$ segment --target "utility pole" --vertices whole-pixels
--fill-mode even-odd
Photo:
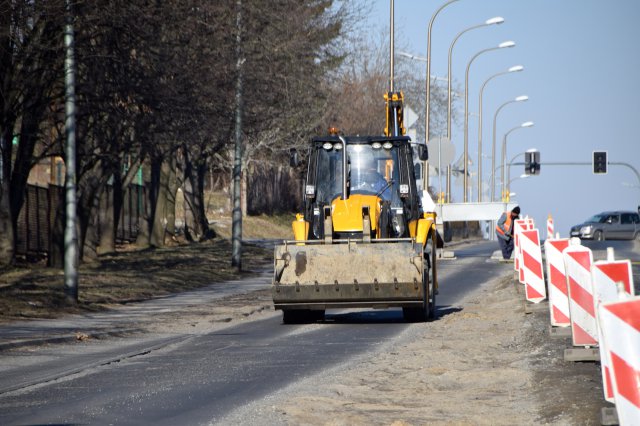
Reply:
[[[236,71],[237,75],[235,95],[235,142],[233,176],[233,201],[232,224],[232,265],[241,271],[242,233],[241,183],[242,166],[242,86],[243,82],[242,67],[244,60],[242,57],[241,40],[241,12],[242,4],[241,0],[237,0],[236,25],[237,34],[236,35]]]
[[[65,188],[66,216],[64,236],[64,292],[66,302],[75,304],[78,300],[78,274],[77,270],[78,260],[78,241],[76,223],[77,202],[76,197],[76,133],[75,110],[75,71],[74,48],[74,29],[73,22],[74,18],[71,5],[71,0],[66,0],[66,21],[64,38],[65,52],[65,122],[66,144],[65,150],[66,158],[66,173]]]

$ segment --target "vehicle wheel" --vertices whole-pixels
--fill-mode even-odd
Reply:
[[[435,286],[437,279],[437,269],[435,266],[437,258],[436,248],[431,244],[431,261],[429,271],[429,314],[428,318],[433,320],[436,316],[436,296],[438,292]]]
[[[310,313],[311,320],[315,322],[318,321],[324,321],[325,317],[325,310],[311,310]]]
[[[432,320],[436,318],[436,295],[437,293],[434,288],[433,284],[430,285],[430,290],[429,294],[430,294],[429,310],[428,319]]]
[[[422,294],[423,296],[422,307],[403,307],[403,316],[406,322],[425,322],[432,318],[431,308],[432,304],[431,299],[435,304],[435,294],[433,294],[433,298],[430,298],[433,286],[430,283],[430,269],[427,262],[424,269],[422,284]]]
[[[405,321],[410,323],[425,322],[428,320],[428,312],[426,312],[424,308],[420,307],[421,308],[413,307],[403,307],[403,317]]]
[[[305,309],[288,309],[283,311],[283,324],[302,324],[310,322],[313,320],[312,311]]]
[[[605,240],[604,239],[604,236],[602,231],[595,231],[594,236],[594,240],[601,241]]]

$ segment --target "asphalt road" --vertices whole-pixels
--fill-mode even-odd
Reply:
[[[428,327],[430,324],[407,324],[403,322],[401,309],[381,311],[329,311],[325,323],[305,325],[283,325],[279,315],[204,334],[155,336],[153,340],[138,339],[97,342],[80,352],[68,345],[54,346],[22,354],[26,359],[3,372],[4,377],[0,391],[0,424],[206,424],[222,418],[233,410],[251,401],[268,395],[298,380],[332,367],[350,362],[366,352],[373,352],[390,342],[408,327]],[[437,299],[437,316],[442,317],[457,309],[462,297],[493,278],[510,273],[511,265],[489,261],[489,256],[498,248],[494,242],[485,242],[472,246],[464,246],[456,250],[457,259],[439,262],[440,292]]]

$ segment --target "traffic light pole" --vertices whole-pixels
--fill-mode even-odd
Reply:
[[[540,165],[543,166],[592,166],[592,162],[541,162]],[[608,162],[607,164],[610,166],[624,166],[632,170],[635,174],[638,181],[639,186],[640,184],[640,174],[637,169],[630,164],[623,162]],[[513,163],[510,165],[520,165],[524,166],[526,164],[523,162],[519,162],[517,163]]]

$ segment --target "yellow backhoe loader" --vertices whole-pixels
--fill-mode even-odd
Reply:
[[[425,144],[414,144],[406,135],[402,121],[403,96],[401,92],[388,92],[385,96],[387,114],[384,136],[342,136],[333,131],[327,136],[313,138],[309,149],[303,213],[297,215],[293,223],[294,239],[276,246],[272,292],[275,309],[283,310],[283,323],[296,323],[323,320],[326,308],[378,308],[401,307],[406,321],[428,321],[434,315],[437,290],[436,249],[441,243],[435,228],[435,212],[423,212],[414,172],[414,151],[424,161],[428,156]],[[297,154],[294,150],[291,160],[293,166],[298,164]]]

